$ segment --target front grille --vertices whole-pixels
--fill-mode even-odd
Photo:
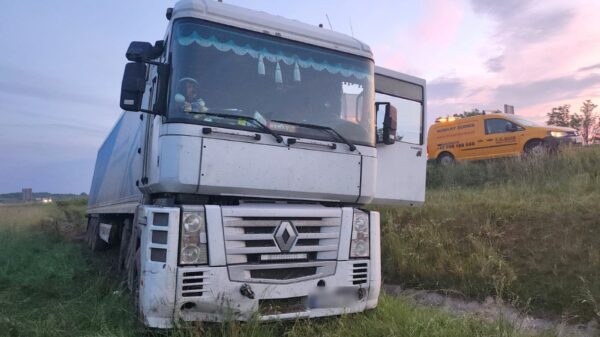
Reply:
[[[253,260],[248,258],[250,255],[284,253],[277,244],[275,238],[275,232],[279,225],[284,221],[290,222],[298,232],[296,242],[288,253],[316,253],[315,260],[335,260],[337,256],[341,218],[324,218],[307,220],[302,218],[288,219],[275,218],[263,219],[224,217],[224,225],[225,241],[228,264],[235,264],[246,263]]]
[[[364,262],[360,263],[355,263],[353,264],[352,275],[352,283],[353,285],[357,285],[367,283],[368,275],[368,264]]]
[[[294,267],[282,269],[278,268],[270,269],[258,269],[250,271],[251,278],[256,279],[288,280],[300,278],[313,275],[317,273],[317,267],[306,267],[294,268]]]
[[[337,257],[341,224],[341,209],[313,206],[307,212],[307,208],[287,205],[283,207],[271,206],[262,208],[255,205],[251,208],[240,206],[222,207],[226,255],[232,280],[292,281],[302,278],[322,276],[335,272],[335,261]],[[261,259],[262,255],[283,254],[299,254],[306,254],[306,259],[295,261],[282,261]],[[310,216],[300,216],[300,214],[310,214]]]

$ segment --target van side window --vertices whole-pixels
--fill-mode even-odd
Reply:
[[[485,119],[485,128],[486,134],[490,134],[503,133],[510,132],[516,130],[522,130],[522,128],[516,124],[504,119],[498,118]]]

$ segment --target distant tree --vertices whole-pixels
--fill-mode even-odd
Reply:
[[[570,113],[570,104],[565,104],[560,106],[552,108],[552,111],[547,114],[548,119],[546,123],[547,125],[551,125],[565,127],[569,127],[574,128],[579,130],[581,127],[582,117],[579,115],[574,113]]]
[[[584,143],[587,144],[591,141],[600,128],[600,123],[599,118],[594,112],[595,108],[599,105],[594,104],[589,98],[588,100],[584,101],[582,107],[581,105],[580,112],[582,113],[581,118],[580,128],[579,129],[584,140]]]
[[[546,123],[548,125],[552,125],[564,127],[571,127],[571,123],[570,104],[565,104],[560,106],[552,108],[551,112],[547,113],[548,119]]]
[[[479,110],[480,109],[474,108],[470,111],[464,111],[463,113],[459,114],[455,114],[452,116],[459,118],[463,118],[480,115],[484,113]]]

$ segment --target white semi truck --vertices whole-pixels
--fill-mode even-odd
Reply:
[[[421,205],[425,199],[426,147],[423,126],[425,118],[425,80],[376,67],[370,47],[352,37],[295,21],[210,0],[183,0],[167,10],[168,27],[164,39],[155,43],[132,42],[126,54],[128,61],[123,78],[120,105],[124,111],[98,153],[89,199],[87,241],[93,250],[119,249],[119,265],[126,274],[140,316],[149,327],[168,328],[178,321],[212,321],[330,316],[363,311],[377,306],[381,285],[380,214],[362,207],[367,204],[390,205]]]

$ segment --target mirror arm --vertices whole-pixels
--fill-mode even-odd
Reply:
[[[157,66],[166,65],[166,63],[164,63],[153,61],[141,61],[141,63],[144,63]]]

